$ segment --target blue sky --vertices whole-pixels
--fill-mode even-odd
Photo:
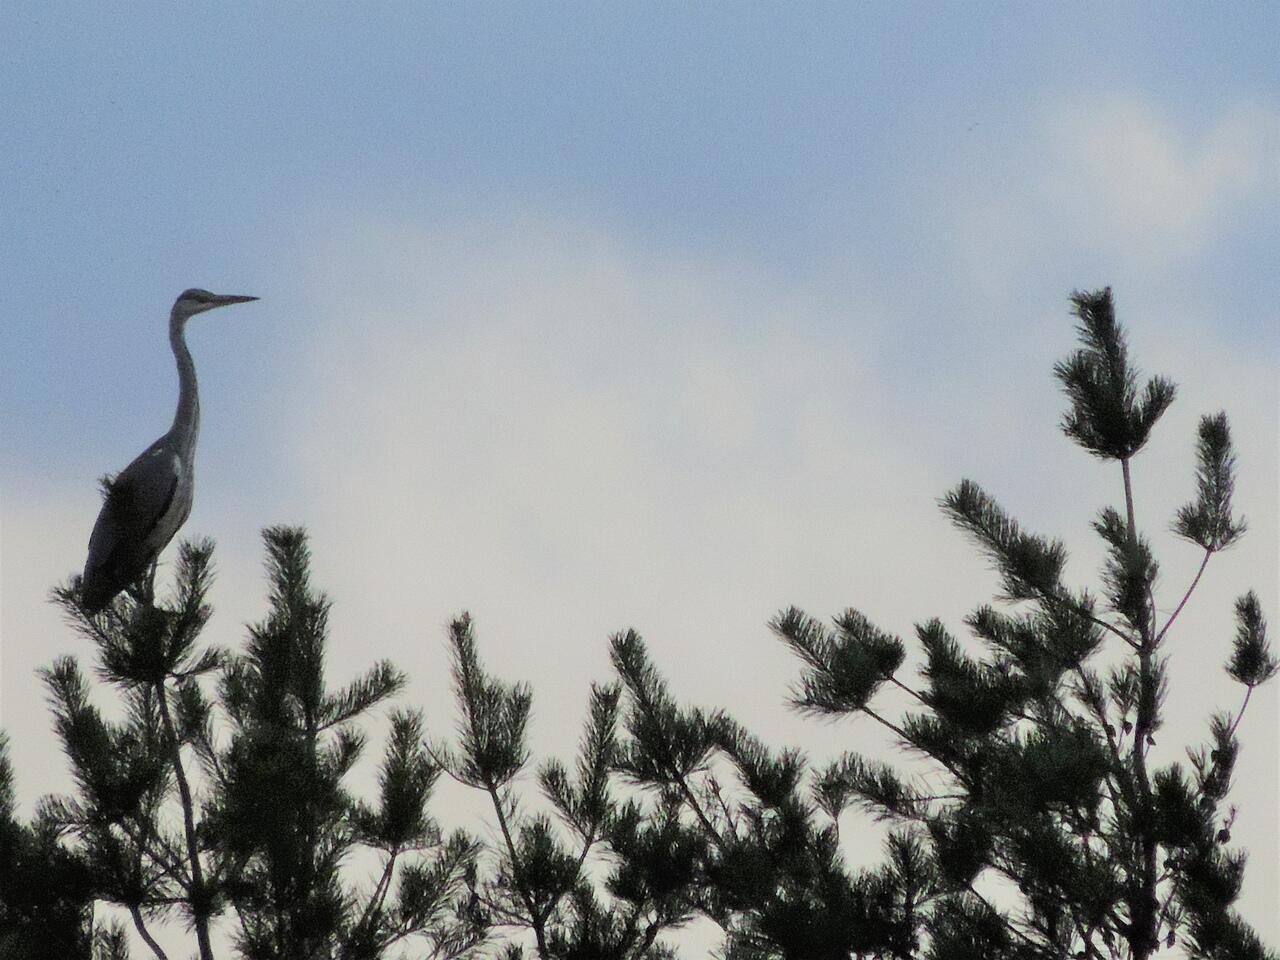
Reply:
[[[339,647],[334,668],[360,669],[372,644],[410,670],[419,701],[435,705],[445,689],[441,625],[466,606],[508,676],[529,676],[549,702],[534,727],[543,749],[570,751],[588,680],[605,675],[604,636],[629,624],[646,633],[685,697],[736,709],[786,743],[818,735],[780,707],[792,666],[769,642],[763,620],[792,601],[825,615],[854,604],[898,633],[937,613],[956,625],[992,584],[932,505],[961,475],[977,477],[1030,525],[1080,544],[1076,574],[1090,576],[1092,511],[1115,498],[1114,480],[1054,432],[1061,405],[1048,367],[1072,345],[1067,293],[1112,283],[1141,362],[1180,381],[1183,396],[1137,474],[1173,591],[1191,558],[1164,534],[1166,516],[1190,494],[1190,437],[1197,415],[1225,406],[1237,427],[1252,536],[1206,584],[1199,631],[1224,638],[1231,597],[1253,585],[1276,611],[1276,303],[1280,301],[1280,79],[1273,50],[1280,19],[1273,4],[327,4],[105,5],[9,1],[0,6],[0,406],[0,539],[3,726],[30,735],[14,749],[24,797],[63,788],[32,672],[58,652],[86,653],[43,600],[48,587],[79,567],[97,503],[94,478],[122,466],[169,424],[175,383],[163,325],[174,295],[191,284],[263,299],[195,322],[189,332],[205,396],[196,508],[187,530],[219,540],[223,643],[260,610],[256,530],[270,522],[307,522],[315,535],[318,571],[339,601],[334,623],[363,638]],[[1275,808],[1275,693],[1245,720],[1245,747],[1259,750],[1258,803]],[[1275,940],[1276,855],[1258,852],[1245,905]],[[1208,711],[1236,697],[1226,684],[1184,693],[1182,743],[1199,737]],[[1218,671],[1220,639],[1185,652],[1184,685]],[[1236,834],[1273,847],[1276,825],[1257,813]],[[747,667],[731,681],[713,668],[729,649]]]
[[[6,352],[4,408],[19,414],[4,424],[9,450],[39,456],[60,471],[74,451],[49,450],[49,424],[70,439],[80,418],[65,399],[51,410],[45,388],[70,363],[92,368],[118,338],[112,326],[143,311],[142,291],[181,288],[197,275],[277,293],[280,259],[326,223],[373,218],[411,223],[460,220],[500,231],[514,218],[553,210],[692,257],[730,257],[781,278],[827,277],[856,262],[862,283],[900,302],[912,333],[930,330],[945,316],[982,319],[948,261],[956,204],[1000,197],[1017,174],[1043,160],[1045,116],[1063,102],[1086,114],[1113,99],[1138,102],[1183,150],[1215,128],[1225,108],[1267,108],[1276,86],[1270,35],[1277,15],[1264,4],[1173,16],[1166,5],[1086,8],[952,5],[820,5],[798,12],[780,5],[455,5],[407,4],[274,6],[219,4],[182,11],[156,5],[18,4],[4,5],[1,112],[9,146],[0,156],[6,321],[20,348]],[[1266,259],[1278,238],[1273,202],[1238,208],[1234,231],[1199,254],[1181,295],[1229,308],[1229,335],[1276,343],[1266,310],[1280,290]],[[1007,303],[1058,303],[1062,288],[1115,272],[1104,258],[1049,221]],[[134,396],[150,364],[136,355],[89,383],[94,401]],[[75,318],[76,337],[55,335]],[[1232,277],[1249,269],[1248,292]]]

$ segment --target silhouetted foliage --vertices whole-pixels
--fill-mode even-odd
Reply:
[[[19,823],[15,818],[12,768],[8,756],[7,738],[0,732],[0,956],[9,960],[60,960],[89,956],[92,940],[92,881],[87,864],[59,843],[56,826],[40,817],[30,827]]]
[[[484,939],[486,931],[465,909],[477,842],[461,833],[444,837],[426,810],[438,772],[426,753],[418,714],[395,711],[373,804],[351,795],[344,784],[363,749],[370,712],[402,688],[403,676],[384,660],[344,687],[330,689],[325,672],[329,602],[311,588],[306,536],[295,528],[265,530],[270,609],[238,654],[201,645],[199,637],[211,614],[204,600],[211,581],[211,542],[181,545],[174,596],[167,602],[150,601],[150,590],[118,596],[99,616],[88,616],[80,605],[76,580],[54,592],[74,625],[97,645],[100,677],[117,690],[124,719],[110,722],[90,703],[92,690],[74,658],[61,658],[43,673],[77,789],[73,796],[44,798],[38,820],[51,847],[80,871],[83,900],[102,900],[126,910],[136,932],[158,958],[163,955],[148,926],[175,915],[193,930],[202,956],[213,957],[212,921],[231,915],[237,953],[252,960],[311,960],[316,957],[373,960],[404,941],[427,957],[457,957]],[[342,869],[345,859],[362,850],[380,858],[381,875],[371,890],[359,888]],[[101,956],[123,956],[122,934],[92,930],[84,920],[68,925],[84,939],[96,935]]]
[[[1273,958],[1231,908],[1243,877],[1244,854],[1228,847],[1235,808],[1223,809],[1240,746],[1234,735],[1253,689],[1276,673],[1257,596],[1249,592],[1235,604],[1238,628],[1226,671],[1247,688],[1239,710],[1211,719],[1209,746],[1189,751],[1191,771],[1178,762],[1156,768],[1150,754],[1168,691],[1163,643],[1199,581],[1199,574],[1162,624],[1155,599],[1158,565],[1136,522],[1129,466],[1176,393],[1172,382],[1154,377],[1140,390],[1109,290],[1073,296],[1082,348],[1054,368],[1071,404],[1062,424],[1065,433],[1095,457],[1120,464],[1124,510],[1104,506],[1093,526],[1107,547],[1099,598],[1062,582],[1067,556],[1063,543],[1027,533],[974,481],[964,480],[940,501],[944,510],[976,543],[1000,574],[1006,611],[982,605],[965,622],[985,654],[974,657],[935,620],[916,627],[924,658],[918,690],[897,677],[901,645],[853,610],[838,616],[835,633],[793,608],[778,615],[774,629],[805,663],[796,704],[829,715],[867,715],[894,731],[903,746],[934,761],[929,791],[889,764],[849,754],[817,777],[819,804],[832,817],[851,801],[894,823],[922,843],[929,872],[926,957],[1144,958],[1178,941],[1196,958]],[[1172,530],[1203,549],[1201,573],[1212,554],[1235,543],[1246,526],[1232,511],[1235,461],[1225,413],[1200,421],[1195,499],[1177,512]],[[903,687],[924,707],[894,723],[871,708],[873,694],[888,683]],[[1118,644],[1122,658],[1101,672],[1090,665],[1094,656]],[[979,889],[995,877],[1003,881],[1004,895],[988,899]]]

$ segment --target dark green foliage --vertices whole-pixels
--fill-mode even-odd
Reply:
[[[1178,510],[1173,529],[1179,535],[1213,552],[1224,549],[1237,541],[1247,528],[1244,518],[1233,518],[1231,506],[1236,463],[1226,414],[1222,412],[1201,418],[1198,434],[1197,500]]]
[[[846,753],[843,757],[816,774],[813,786],[814,795],[820,807],[834,822],[850,803],[856,803],[879,820],[912,816],[921,800],[919,793],[901,780],[890,765],[881,761],[870,761],[854,753]]]
[[[1073,296],[1082,347],[1054,368],[1070,400],[1063,430],[1097,458],[1121,461],[1125,510],[1104,506],[1093,525],[1107,548],[1096,594],[1067,587],[1064,544],[1025,532],[979,485],[965,479],[939,503],[1000,573],[1002,609],[982,603],[964,620],[973,640],[952,635],[939,619],[917,623],[918,678],[904,680],[905,644],[852,609],[825,624],[789,607],[769,625],[803,664],[790,702],[804,714],[878,722],[930,768],[905,772],[893,762],[846,752],[814,769],[800,749],[775,747],[724,712],[679,704],[634,630],[610,639],[615,682],[592,685],[575,760],[533,760],[529,742],[533,690],[487,671],[467,614],[448,630],[459,722],[452,740],[429,737],[418,710],[392,710],[374,797],[356,798],[348,786],[380,707],[401,690],[405,678],[386,661],[336,689],[326,675],[330,602],[312,587],[305,533],[282,527],[265,530],[270,610],[236,653],[202,646],[213,553],[208,541],[181,546],[174,595],[156,604],[147,583],[86,619],[74,581],[54,594],[99,652],[99,676],[116,689],[124,713],[110,721],[92,704],[93,688],[74,659],[56,660],[43,674],[77,788],[73,797],[46,798],[30,827],[14,821],[10,768],[0,740],[0,957],[127,959],[122,928],[92,924],[93,899],[123,907],[145,941],[149,924],[175,918],[193,929],[202,960],[212,960],[208,925],[225,918],[245,960],[374,960],[498,956],[510,960],[675,960],[670,935],[698,916],[720,925],[725,960],[1115,960],[1142,960],[1177,942],[1196,959],[1275,958],[1232,910],[1244,880],[1245,855],[1229,846],[1237,810],[1227,802],[1241,751],[1235,734],[1254,688],[1277,674],[1259,601],[1251,591],[1239,599],[1228,673],[1246,688],[1240,709],[1211,717],[1207,744],[1158,769],[1151,756],[1169,690],[1162,644],[1200,578],[1171,610],[1156,603],[1158,563],[1136,520],[1130,464],[1175,394],[1158,376],[1140,388],[1108,290]],[[1231,514],[1235,461],[1225,414],[1200,421],[1196,500],[1178,511],[1173,530],[1211,555],[1239,539],[1245,523]],[[441,772],[478,792],[492,819],[483,837],[443,833],[427,809]],[[852,807],[892,824],[880,863],[860,870],[844,862],[840,826]],[[912,699],[897,719],[874,701],[886,690]],[[352,861],[377,864],[371,883],[353,883]]]
[[[632,630],[612,637],[610,657],[635,707],[627,713],[626,726],[631,738],[619,754],[616,767],[637,781],[675,785],[700,770],[714,745],[714,733],[706,715],[698,709],[681,710],[673,703],[660,676],[649,661],[641,638]]]
[[[572,774],[560,761],[548,761],[538,770],[538,780],[561,825],[531,808],[516,784],[529,759],[526,730],[533,699],[527,685],[506,683],[487,672],[480,661],[469,616],[463,615],[450,628],[455,688],[460,716],[456,745],[432,743],[432,755],[457,781],[487,793],[496,823],[498,841],[480,858],[479,871],[469,881],[476,915],[492,926],[531,932],[539,957],[658,960],[671,954],[655,941],[662,931],[682,924],[693,914],[706,841],[680,823],[677,804],[652,813],[632,803],[618,805],[612,796],[611,778],[632,756],[618,745],[620,687],[592,686],[586,728]],[[669,785],[679,769],[699,763],[705,749],[670,749],[663,737],[693,729],[705,743],[707,725],[702,718],[677,717],[660,679],[645,660],[638,636],[615,637],[615,662],[626,665],[629,688],[663,708],[661,719],[631,725],[659,752],[628,772],[638,777],[653,769]],[[613,864],[602,883],[613,903],[602,903],[587,860],[608,850]],[[513,944],[504,956],[524,956]]]
[[[1103,632],[1092,620],[1092,605],[1051,604],[1047,610],[1015,615],[1002,613],[987,605],[981,606],[964,621],[967,627],[992,650],[996,664],[1015,673],[1028,700],[1050,705],[1056,702],[1057,693],[1064,674],[1077,668],[1097,649],[1102,640]]]
[[[766,808],[782,810],[791,804],[802,786],[805,763],[803,755],[795,750],[785,750],[775,756],[756,738],[730,718],[723,716],[717,718],[715,737],[717,745],[731,761],[743,785]]]
[[[445,840],[425,810],[438,772],[422,744],[421,718],[409,711],[394,713],[376,801],[371,807],[348,794],[344,784],[362,750],[365,735],[356,725],[404,684],[391,664],[380,663],[346,686],[330,690],[325,674],[329,603],[311,588],[306,537],[299,529],[265,530],[271,608],[238,654],[201,647],[199,637],[211,614],[204,600],[211,582],[211,543],[180,546],[176,591],[167,603],[119,597],[100,616],[85,618],[73,584],[54,593],[75,624],[99,648],[99,675],[118,689],[125,719],[108,723],[90,702],[90,687],[73,658],[60,659],[43,672],[77,788],[75,797],[44,799],[40,821],[70,839],[91,896],[128,910],[138,935],[147,941],[149,924],[175,917],[193,926],[201,956],[213,957],[208,924],[225,913],[234,915],[239,956],[275,960],[336,956],[374,960],[410,937],[432,957],[459,957],[483,938],[486,928],[464,909],[477,845],[462,834]],[[380,856],[384,871],[371,891],[360,890],[344,875],[343,862],[360,847]],[[124,957],[119,938],[99,929],[94,950],[103,957]],[[201,685],[215,670],[220,674],[216,699]]]
[[[688,911],[694,904],[727,931],[727,958],[785,958],[912,957],[920,918],[917,907],[933,879],[930,866],[920,858],[918,845],[900,837],[891,848],[889,863],[879,871],[851,872],[841,860],[837,827],[817,821],[805,776],[803,756],[795,750],[772,751],[728,716],[680,708],[673,702],[638,636],[629,632],[614,638],[614,661],[628,693],[626,727],[632,738],[621,747],[618,769],[650,795],[649,817],[658,817],[668,835],[652,853],[665,858],[669,851],[687,851],[684,867],[667,866],[665,872],[689,883],[677,899]],[[774,629],[797,646],[835,694],[829,702],[844,709],[862,694],[847,699],[840,691],[863,686],[865,676],[889,674],[901,663],[901,645],[850,611],[837,620],[838,635],[832,636],[817,624],[781,615]],[[830,784],[825,803],[834,810],[842,805],[840,785]],[[640,824],[646,808],[633,804],[625,808],[631,823]],[[635,857],[614,842],[625,863]],[[631,875],[625,866],[618,878]]]
[[[974,896],[960,895],[943,899],[932,913],[928,924],[929,948],[927,955],[930,960],[1012,960],[1023,955],[1013,943],[1007,919],[984,901]]]
[[[133,818],[133,826],[142,829],[148,812],[168,791],[173,773],[167,766],[155,696],[148,687],[134,687],[127,695],[128,719],[123,723],[107,723],[89,701],[89,687],[73,658],[64,657],[42,672],[55,714],[57,731],[72,764],[73,775],[80,794],[77,802],[51,803],[46,807],[64,826],[118,823]]]
[[[1006,600],[1026,600],[1060,596],[1062,592],[1060,580],[1067,555],[1063,543],[1023,533],[1018,524],[972,481],[964,480],[941,500],[941,505],[956,524],[970,534],[991,560],[1002,577]]]
[[[947,632],[940,621],[934,620],[916,628],[927,659],[921,673],[928,683],[921,699],[951,728],[971,736],[985,736],[993,733],[1010,722],[1025,698],[1022,683],[1007,665],[980,663],[965,656],[956,641]]]
[[[1196,772],[1197,785],[1203,802],[1208,806],[1225,799],[1229,791],[1231,778],[1239,752],[1239,744],[1234,735],[1234,723],[1228,715],[1220,713],[1212,717],[1210,723],[1210,734],[1213,742],[1207,749],[1202,748],[1189,752],[1189,757]]]
[[[440,772],[423,749],[423,722],[420,712],[398,711],[391,718],[392,729],[379,773],[380,803],[376,809],[357,802],[353,813],[359,839],[366,845],[389,853],[393,851],[436,841],[439,837],[439,831],[426,813],[426,804]]]
[[[1210,833],[1212,813],[1211,807],[1200,804],[1197,788],[1188,782],[1180,765],[1174,764],[1169,767],[1158,771],[1153,778],[1156,822],[1155,834],[1159,842],[1168,849],[1190,846]]]
[[[620,688],[615,685],[604,686],[593,684],[591,690],[589,715],[575,770],[576,776],[572,780],[563,765],[557,760],[546,761],[539,771],[539,779],[543,790],[565,822],[583,839],[592,837],[611,811],[610,778],[615,760]]]
[[[1109,608],[1124,618],[1135,633],[1141,636],[1150,632],[1152,625],[1151,593],[1155,585],[1158,568],[1147,541],[1140,537],[1131,537],[1126,522],[1114,508],[1103,508],[1094,524],[1094,529],[1108,545],[1109,557],[1101,573]]]
[[[1147,381],[1140,394],[1137,388],[1137,372],[1129,363],[1125,333],[1115,318],[1110,288],[1094,292],[1076,292],[1072,297],[1082,348],[1055,365],[1054,372],[1072,403],[1062,422],[1063,432],[1100,459],[1128,460],[1144,446],[1155,423],[1172,402],[1176,392],[1174,385],[1164,378],[1154,377]]]
[[[100,673],[103,679],[126,688],[159,683],[166,679],[186,680],[211,672],[219,667],[219,652],[212,648],[197,649],[198,638],[211,613],[204,601],[212,580],[212,541],[204,540],[180,544],[174,597],[168,605],[140,604],[122,593],[98,617],[86,618],[79,606],[79,592],[76,577],[66,586],[55,589],[53,596],[77,630],[97,646],[100,657]]]
[[[903,661],[905,652],[901,640],[878,629],[857,611],[848,610],[834,620],[838,631],[833,635],[824,625],[791,607],[772,621],[771,628],[808,666],[791,700],[800,709],[820,714],[843,714],[861,709],[881,685],[891,678]]]
[[[984,819],[973,811],[960,809],[945,812],[927,821],[926,825],[934,847],[934,854],[940,878],[950,887],[967,888],[985,867],[992,854],[993,836]]]
[[[327,692],[323,666],[329,602],[311,591],[305,543],[296,531],[273,529],[266,532],[272,608],[263,622],[250,628],[246,652],[228,659],[220,687],[220,699],[232,728],[228,745],[205,755],[220,779],[210,814],[212,829],[222,837],[228,898],[245,919],[236,938],[245,957],[313,956],[335,940],[343,925],[344,905],[337,869],[350,841],[343,822],[352,802],[341,786],[359,755],[363,738],[342,724],[350,718],[349,693]],[[401,682],[394,676],[385,679],[381,693],[389,696]]]
[[[670,924],[679,924],[693,915],[704,866],[709,856],[709,839],[698,830],[683,823],[681,817],[682,801],[673,794],[665,794],[651,810],[633,801],[619,807],[607,824],[607,842],[617,861],[607,881],[608,892],[614,897],[630,905],[637,917],[651,904],[656,917],[667,917]]]
[[[465,717],[460,725],[460,743],[456,761],[449,763],[450,771],[456,778],[470,786],[488,789],[507,782],[523,767],[528,758],[525,734],[531,703],[531,692],[525,684],[507,686],[485,674],[479,664],[470,619],[465,615],[451,625],[454,682]]]
[[[130,960],[130,954],[127,937],[126,926],[121,922],[117,921],[109,925],[99,925],[94,934],[92,952],[93,960]]]
[[[265,531],[272,608],[261,623],[251,628],[245,653],[227,658],[220,685],[220,703],[230,727],[226,748],[207,747],[200,753],[217,785],[209,811],[209,833],[219,838],[218,876],[225,877],[225,895],[242,923],[236,942],[245,958],[307,958],[338,950],[347,956],[373,959],[407,937],[422,938],[440,957],[458,954],[482,937],[483,929],[463,912],[466,879],[476,853],[473,841],[459,834],[445,841],[426,809],[439,771],[423,747],[421,716],[408,710],[395,713],[380,770],[377,804],[371,807],[350,796],[343,784],[363,750],[364,737],[354,724],[402,688],[403,676],[383,661],[346,686],[331,691],[325,675],[329,601],[310,587],[309,553],[303,532],[286,527]],[[359,845],[379,852],[383,870],[372,891],[359,895],[342,875],[343,860]]]
[[[91,869],[95,897],[129,910],[138,928],[173,911],[207,937],[207,923],[219,910],[217,894],[200,873],[204,858],[197,829],[199,814],[176,760],[193,724],[199,724],[195,699],[181,692],[218,667],[220,654],[197,644],[209,614],[204,600],[210,581],[212,544],[201,542],[180,547],[175,594],[168,603],[143,603],[121,595],[99,617],[85,617],[74,582],[53,592],[78,630],[98,647],[100,677],[117,688],[126,713],[123,721],[107,723],[89,701],[90,688],[74,658],[62,658],[41,673],[49,690],[57,727],[77,788],[76,796],[44,798],[41,814],[71,836]],[[175,721],[176,706],[185,701],[182,726]]]
[[[8,960],[64,960],[89,957],[92,938],[92,904],[93,882],[88,865],[59,843],[57,825],[43,816],[29,827],[15,820],[13,774],[8,755],[8,740],[0,732],[0,956]]]
[[[1003,808],[1002,813],[1020,816],[1035,812],[1043,813],[1057,807],[1087,815],[1098,802],[1101,780],[1110,771],[1110,761],[1099,738],[1083,722],[1060,726],[1041,721],[1028,735],[1015,734],[989,745],[990,754],[983,768],[985,791],[988,802]]]
[[[1192,776],[1176,764],[1152,772],[1150,757],[1169,690],[1160,645],[1199,581],[1199,576],[1162,624],[1156,597],[1158,564],[1135,519],[1130,463],[1175,395],[1172,383],[1155,377],[1141,389],[1107,290],[1073,296],[1083,347],[1054,368],[1071,402],[1062,424],[1066,433],[1098,458],[1121,461],[1125,511],[1104,507],[1093,526],[1108,548],[1100,578],[1102,603],[1063,584],[1067,553],[1062,543],[1025,533],[983,490],[967,479],[942,499],[942,508],[978,545],[1001,575],[1002,599],[1019,605],[1008,613],[983,604],[965,622],[988,656],[976,658],[935,619],[916,628],[923,656],[919,690],[892,675],[902,661],[900,648],[884,664],[856,644],[843,672],[834,667],[841,649],[820,624],[793,608],[781,613],[774,627],[803,662],[797,706],[817,712],[866,715],[896,734],[903,747],[936,763],[930,774],[907,779],[891,764],[849,755],[817,774],[813,792],[821,809],[834,818],[851,802],[906,827],[923,845],[937,880],[925,914],[926,956],[940,958],[1149,958],[1160,944],[1182,941],[1196,958],[1273,957],[1231,909],[1243,880],[1244,855],[1228,849],[1235,808],[1223,811],[1240,747],[1234,735],[1243,711],[1213,717],[1208,746],[1190,753]],[[1230,514],[1235,462],[1224,414],[1201,420],[1196,501],[1179,511],[1174,530],[1212,554],[1238,539],[1245,525]],[[1257,598],[1251,592],[1236,603],[1238,628],[1227,670],[1250,690],[1277,673]],[[886,681],[908,690],[925,708],[894,722],[871,702]],[[988,878],[1000,878],[1016,892],[997,907],[977,892]],[[1118,642],[1121,659],[1100,673],[1088,664],[1109,642]]]
[[[1227,671],[1237,681],[1251,688],[1272,678],[1280,665],[1271,653],[1266,634],[1266,623],[1256,594],[1251,591],[1238,599],[1235,606],[1238,626],[1231,657],[1227,665]]]

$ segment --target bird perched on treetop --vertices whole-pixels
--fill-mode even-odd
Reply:
[[[81,604],[88,614],[100,613],[120,591],[153,572],[159,553],[167,546],[189,515],[193,499],[194,457],[199,425],[199,404],[194,364],[184,339],[185,325],[192,316],[218,307],[257,300],[253,296],[219,295],[195,288],[184,291],[176,300],[170,314],[169,339],[176,360],[179,380],[179,397],[172,427],[134,460],[114,479],[105,484],[105,500],[92,532],[81,588]]]

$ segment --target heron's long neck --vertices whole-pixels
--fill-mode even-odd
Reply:
[[[196,374],[193,360],[185,342],[184,331],[185,322],[172,317],[170,327],[170,342],[176,361],[179,380],[179,398],[171,433],[180,442],[194,447],[199,426],[199,405]]]

